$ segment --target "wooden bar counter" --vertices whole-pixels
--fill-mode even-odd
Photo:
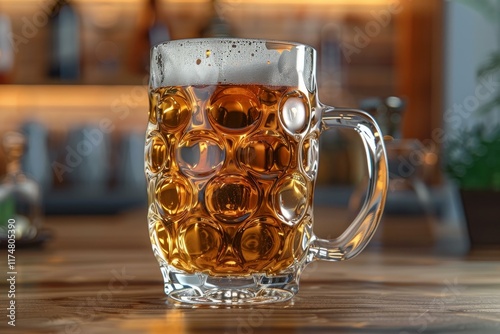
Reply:
[[[113,216],[48,216],[44,226],[54,232],[53,238],[40,248],[16,248],[15,315],[15,327],[8,325],[9,283],[2,279],[1,288],[2,312],[0,333],[220,333],[224,334],[281,333],[396,333],[400,334],[427,333],[500,333],[500,252],[471,253],[465,251],[447,252],[436,251],[436,247],[402,247],[390,249],[377,246],[377,240],[355,259],[340,263],[315,262],[309,265],[303,275],[299,294],[291,302],[255,307],[213,307],[177,305],[168,300],[164,294],[161,274],[152,253],[147,232],[145,213],[141,211]],[[8,279],[6,265],[7,251],[4,243],[2,249],[2,268]],[[319,209],[320,216],[331,216],[327,209]],[[402,238],[397,232],[395,238]]]

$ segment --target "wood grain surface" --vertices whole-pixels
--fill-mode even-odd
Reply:
[[[134,212],[117,216],[48,217],[45,226],[54,232],[54,237],[42,248],[16,249],[16,327],[7,325],[6,311],[8,286],[4,278],[1,283],[1,333],[220,333],[224,334],[281,333],[396,333],[400,334],[443,333],[500,333],[500,253],[496,251],[473,253],[454,252],[442,253],[427,245],[393,248],[371,246],[355,259],[340,263],[311,263],[302,276],[300,293],[291,302],[257,307],[196,307],[174,304],[163,294],[161,273],[151,251],[147,232],[144,212]],[[2,271],[6,272],[6,247],[3,243],[1,253]],[[328,209],[318,210],[323,217],[332,217]]]

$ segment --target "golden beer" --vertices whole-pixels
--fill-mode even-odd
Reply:
[[[303,260],[311,241],[312,207],[314,180],[317,170],[319,129],[313,130],[311,103],[312,95],[295,87],[276,87],[261,85],[207,85],[203,86],[179,86],[161,87],[150,91],[149,123],[146,138],[146,174],[149,186],[149,229],[154,251],[160,261],[188,273],[203,272],[214,276],[245,275],[256,273],[277,274],[293,264]]]

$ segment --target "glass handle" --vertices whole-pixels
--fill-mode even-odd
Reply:
[[[336,108],[322,105],[322,130],[327,130],[334,127],[341,127],[354,129],[360,136],[363,142],[368,164],[368,178],[369,176],[367,195],[360,212],[348,228],[337,239],[326,239],[314,238],[310,251],[315,259],[334,261],[347,260],[354,257],[363,250],[375,232],[382,215],[386,198],[388,183],[388,173],[386,152],[382,135],[378,126],[370,115],[360,110]]]

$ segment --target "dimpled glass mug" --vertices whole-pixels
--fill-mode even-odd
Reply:
[[[193,39],[171,41],[153,47],[151,56],[150,88],[149,92],[150,106],[145,149],[145,171],[148,182],[148,226],[153,250],[163,274],[165,293],[174,300],[188,303],[234,305],[287,301],[298,291],[299,277],[305,266],[316,259],[336,261],[352,258],[362,250],[373,235],[382,214],[386,196],[388,177],[386,157],[382,136],[374,120],[362,111],[328,107],[318,101],[315,74],[315,50],[310,46],[286,42],[244,39]],[[363,141],[367,156],[369,182],[367,198],[358,216],[341,236],[332,240],[318,239],[313,233],[313,199],[315,180],[318,171],[319,139],[321,132],[335,126],[351,128],[358,132]]]

